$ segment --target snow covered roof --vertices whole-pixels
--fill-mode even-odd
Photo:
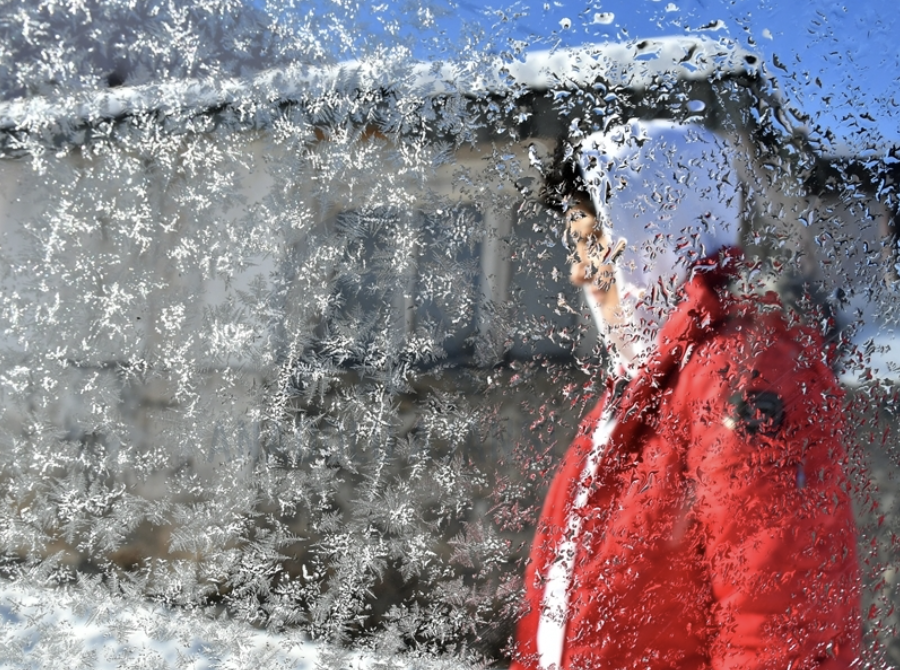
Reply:
[[[745,74],[755,76],[759,73],[759,58],[730,41],[717,41],[706,38],[668,37],[625,43],[610,43],[585,46],[575,49],[533,52],[506,67],[511,78],[518,84],[541,90],[563,85],[588,86],[600,79],[612,84],[640,90],[649,87],[659,75],[666,74],[682,80],[704,80],[730,74]]]
[[[396,90],[423,98],[454,93],[477,97],[511,90],[585,87],[598,81],[635,90],[645,89],[662,74],[681,80],[701,80],[736,74],[759,75],[759,58],[728,40],[687,37],[666,37],[629,42],[587,45],[576,48],[528,52],[515,59],[500,56],[453,63],[421,63],[397,53],[386,60],[344,62],[330,66],[293,65],[263,71],[251,77],[198,80],[173,80],[138,86],[79,92],[61,97],[27,97],[0,103],[0,131],[35,132],[52,124],[59,128],[74,128],[124,116],[146,113],[189,114],[222,107],[251,108],[344,91]]]

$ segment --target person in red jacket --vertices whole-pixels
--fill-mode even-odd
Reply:
[[[781,305],[776,295],[751,284],[756,266],[737,249],[727,211],[700,208],[695,226],[684,211],[686,201],[715,197],[704,185],[722,176],[708,167],[727,151],[706,151],[673,124],[633,124],[610,134],[587,139],[575,150],[560,200],[575,246],[572,280],[582,286],[618,362],[619,375],[611,375],[604,395],[585,419],[550,488],[537,530],[525,578],[526,608],[518,626],[514,670],[716,669],[840,669],[858,665],[861,641],[860,582],[844,440],[843,394],[828,362],[822,338]],[[662,154],[668,157],[661,170],[675,191],[659,208],[610,209],[626,181],[668,190],[647,177]],[[645,238],[636,245],[612,244],[612,230]],[[659,327],[651,317],[661,312],[660,300],[670,309]],[[648,237],[669,247],[644,244]]]

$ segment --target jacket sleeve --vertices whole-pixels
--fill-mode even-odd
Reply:
[[[856,533],[846,473],[841,392],[829,368],[805,355],[800,345],[782,341],[754,357],[747,370],[738,372],[734,368],[734,343],[718,349],[715,343],[701,352],[683,372],[678,388],[683,434],[689,441],[685,466],[694,496],[693,513],[703,538],[704,560],[711,584],[711,666],[716,670],[848,668],[859,658],[861,631]]]

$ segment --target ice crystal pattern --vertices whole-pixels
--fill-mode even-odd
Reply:
[[[897,507],[890,491],[897,449],[879,411],[893,412],[892,314],[896,314],[896,157],[888,151],[834,159],[784,103],[764,64],[733,42],[689,37],[533,54],[500,28],[492,44],[470,35],[444,61],[417,62],[401,40],[392,48],[360,43],[352,20],[315,21],[291,4],[260,6],[221,2],[2,2],[0,13],[0,548],[7,595],[0,610],[9,622],[52,618],[54,595],[36,604],[15,589],[57,590],[77,608],[163,608],[164,616],[122,620],[108,628],[124,664],[152,668],[159,658],[134,650],[137,628],[153,639],[172,638],[171,617],[202,617],[204,632],[249,623],[281,640],[314,640],[325,666],[364,652],[370,665],[396,658],[451,659],[470,665],[501,659],[520,609],[524,559],[549,476],[605,379],[609,359],[579,295],[567,282],[569,250],[560,220],[539,206],[537,196],[557,138],[579,139],[637,116],[658,117],[709,130],[733,151],[737,173],[708,199],[737,198],[749,245],[763,258],[760,282],[780,289],[845,351],[841,368],[859,418],[854,478],[866,550],[871,640],[890,646],[894,633]],[[67,625],[46,625],[40,634],[3,637],[8,666],[36,667],[66,654],[74,639]],[[640,207],[675,206],[682,197],[648,171]],[[250,636],[217,660],[226,668],[261,662]],[[680,168],[661,150],[659,174]],[[88,668],[100,658],[88,651],[76,659]]]

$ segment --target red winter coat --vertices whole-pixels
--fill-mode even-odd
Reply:
[[[809,669],[849,668],[859,656],[861,632],[856,532],[844,469],[842,393],[825,359],[820,338],[796,324],[789,324],[776,300],[742,300],[727,293],[727,274],[715,266],[697,268],[678,307],[661,330],[656,351],[616,401],[610,391],[585,421],[548,493],[526,574],[527,610],[519,626],[514,670],[542,668],[537,638],[548,575],[563,545],[575,550],[565,608],[562,665],[566,670]],[[594,472],[586,469],[596,426],[611,415],[616,421]],[[567,546],[566,533],[576,515],[579,532]],[[732,256],[723,256],[723,265],[736,264]],[[578,494],[587,503],[575,510]]]

